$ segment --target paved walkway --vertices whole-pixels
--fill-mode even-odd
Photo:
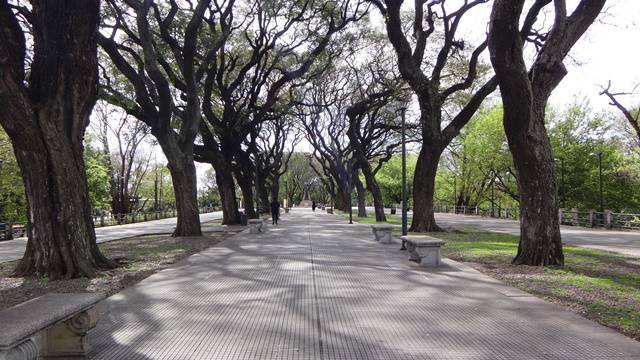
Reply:
[[[564,243],[586,247],[594,249],[611,251],[624,254],[640,257],[640,232],[634,231],[628,231],[582,228],[584,227],[561,226],[562,239]],[[520,226],[518,221],[465,215],[437,213],[436,218],[437,223],[441,226],[447,227],[452,226],[458,228],[471,227],[475,227],[487,230],[508,233],[516,235],[520,235]]]
[[[164,234],[173,232],[176,224],[176,218],[169,218],[165,219],[122,225],[118,225],[96,228],[97,243],[149,234]],[[21,259],[24,253],[27,241],[26,237],[13,240],[5,241],[0,241],[0,263]],[[202,223],[218,219],[222,219],[222,211],[199,215]]]
[[[267,233],[254,235],[243,232],[146,279],[102,302],[101,319],[92,334],[92,359],[466,359],[640,359],[640,344],[599,325],[500,283],[473,270],[449,261],[438,270],[425,270],[406,260],[406,253],[398,251],[399,244],[384,245],[374,242],[368,226],[346,224],[341,217],[295,209]]]

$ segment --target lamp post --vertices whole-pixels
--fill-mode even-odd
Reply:
[[[406,236],[408,232],[407,229],[407,194],[406,171],[406,157],[405,120],[406,106],[401,109],[401,138],[402,160],[402,235]],[[404,239],[400,250],[406,250],[406,242]]]
[[[602,164],[602,152],[598,152],[599,173],[599,183],[600,203],[600,212],[604,212],[603,193],[603,185]]]
[[[286,180],[284,181],[285,185],[285,189],[284,206],[286,208],[288,208],[289,203],[288,183],[288,181]]]
[[[350,185],[349,188],[349,224],[353,224],[352,218],[353,200],[352,201],[353,193],[353,189],[352,191],[353,186]]]
[[[561,166],[561,170],[560,168],[561,174],[561,187],[560,191],[561,197],[561,205],[564,209],[565,205],[566,192],[565,187],[565,174],[564,159],[560,157]]]
[[[600,212],[604,212],[604,205],[603,188],[603,184],[602,163],[602,152],[597,152],[599,153],[593,153],[589,154],[592,156],[596,156],[598,157],[599,179],[599,194]]]
[[[491,217],[495,217],[495,203],[494,192],[495,174],[495,170],[492,169],[491,189]]]

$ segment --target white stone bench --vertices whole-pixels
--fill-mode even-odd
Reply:
[[[376,225],[371,225],[374,236],[376,241],[378,241],[383,244],[388,244],[392,243],[392,235],[393,225],[385,224],[374,224]]]
[[[48,294],[28,301],[4,310],[0,312],[0,359],[30,360],[55,358],[59,359],[84,358],[90,350],[90,346],[87,335],[90,330],[95,327],[98,319],[98,312],[94,305],[106,297],[102,293],[81,293],[79,294]]]
[[[400,238],[406,241],[406,246],[410,256],[410,260],[415,261],[426,267],[430,267],[439,266],[441,261],[441,253],[440,249],[444,242],[444,241],[428,236],[422,235],[407,235]]]
[[[263,232],[264,223],[263,219],[249,219],[248,222],[249,227],[250,231],[251,234],[255,234]]]

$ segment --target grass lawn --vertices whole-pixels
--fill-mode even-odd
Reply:
[[[475,228],[465,228],[454,231],[428,234],[446,241],[443,251],[443,255],[454,260],[466,263],[480,271],[515,287],[563,306],[603,325],[610,327],[635,339],[640,341],[640,258],[626,256],[615,253],[565,245],[565,267],[548,267],[516,266],[511,264],[518,248],[518,237],[513,235],[491,232]],[[400,224],[402,218],[398,215],[388,216],[388,223]],[[375,223],[375,218],[370,217],[363,219],[354,218],[360,223],[368,224]],[[394,229],[395,235],[400,236],[400,229]]]
[[[98,245],[105,255],[119,264],[118,268],[101,272],[93,279],[84,278],[65,280],[51,281],[45,277],[32,277],[22,278],[10,277],[18,261],[0,263],[0,310],[51,292],[63,293],[68,292],[101,292],[112,295],[134,284],[160,270],[170,266],[177,261],[214,245],[224,238],[231,235],[241,229],[230,229],[222,233],[213,233],[198,237],[179,237],[175,238],[168,235],[150,235],[106,242]]]

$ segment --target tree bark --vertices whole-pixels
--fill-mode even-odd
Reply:
[[[258,207],[261,213],[269,213],[270,209],[269,208],[270,203],[268,187],[264,173],[260,172],[256,182],[256,188],[257,194],[256,194],[258,202]]]
[[[520,240],[517,257],[512,261],[516,264],[539,265],[563,265],[564,261],[558,218],[557,189],[554,173],[554,158],[544,122],[546,104],[551,93],[567,73],[562,61],[576,42],[593,22],[603,8],[605,0],[582,0],[570,16],[566,17],[566,3],[554,2],[555,11],[554,24],[544,40],[544,44],[529,71],[524,60],[524,39],[533,23],[536,13],[527,15],[523,30],[519,30],[519,19],[524,7],[525,0],[496,0],[492,9],[488,42],[490,58],[498,79],[504,107],[504,126],[517,175],[520,203]],[[532,9],[539,11],[534,5]]]
[[[15,271],[16,276],[41,275],[54,279],[93,276],[98,270],[116,266],[101,254],[97,246],[88,196],[88,189],[83,156],[83,139],[90,113],[95,103],[97,90],[97,59],[96,40],[99,16],[99,1],[70,0],[63,2],[33,1],[31,20],[33,28],[33,59],[28,87],[24,83],[24,60],[26,45],[23,33],[7,3],[0,1],[0,51],[3,55],[0,65],[0,121],[11,139],[18,163],[21,169],[29,208],[28,218],[32,226],[24,255]]]
[[[356,174],[354,180],[357,193],[358,211],[357,217],[367,217],[366,208],[366,192],[364,186],[361,181]]]
[[[362,166],[362,171],[365,178],[366,186],[368,190],[372,195],[374,204],[375,217],[377,222],[385,222],[387,219],[384,210],[384,203],[382,193],[371,168],[368,163]]]
[[[338,187],[335,198],[335,208],[344,212],[349,212],[351,206],[351,202],[350,193],[346,192],[344,188]]]
[[[176,237],[181,236],[202,236],[197,197],[197,177],[193,157],[189,155],[194,152],[184,151],[176,151],[167,146],[163,150],[167,158],[168,164],[167,166],[171,174],[176,201],[177,219],[177,224],[172,236]]]
[[[244,175],[243,173],[236,170],[235,175],[236,180],[241,190],[242,195],[243,199],[244,207],[245,214],[251,219],[257,218],[258,216],[254,207],[254,199],[253,182]]]
[[[520,229],[521,233],[518,252],[512,263],[531,265],[562,265],[564,261],[558,215],[557,186],[554,173],[554,159],[550,142],[544,124],[544,109],[546,105],[546,101],[530,111],[527,106],[510,110],[508,116],[505,106],[505,129],[517,174],[517,179],[520,198]],[[518,123],[525,118],[529,118],[530,124],[526,131],[520,131]]]
[[[232,173],[228,168],[220,167],[215,167],[216,176],[216,180],[221,199],[223,212],[223,224],[226,225],[239,224],[240,220],[237,201],[236,200],[236,189]]]
[[[270,194],[272,199],[279,199],[280,188],[279,184],[280,180],[280,175],[276,173],[274,177],[273,181],[270,185]],[[281,203],[284,204],[283,200]]]
[[[439,161],[442,152],[433,148],[424,146],[421,150],[417,160],[413,184],[413,212],[412,223],[409,231],[414,232],[433,232],[442,230],[436,223],[434,213],[434,206],[435,180]]]

